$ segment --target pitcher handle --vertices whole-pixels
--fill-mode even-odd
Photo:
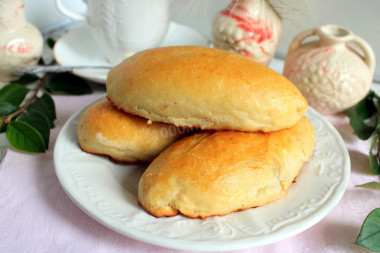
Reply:
[[[84,21],[86,20],[86,16],[80,13],[78,13],[70,9],[63,4],[63,0],[55,0],[56,6],[61,13],[66,16],[67,16],[73,20],[78,21]]]
[[[300,33],[296,36],[292,40],[288,50],[288,55],[292,53],[295,49],[299,47],[305,39],[311,36],[317,35],[317,29],[308,29],[310,30],[306,30]]]
[[[354,35],[352,40],[350,41],[356,44],[362,51],[364,54],[364,61],[369,68],[372,75],[374,73],[375,67],[375,56],[374,52],[372,48],[365,40],[360,37],[356,35]]]

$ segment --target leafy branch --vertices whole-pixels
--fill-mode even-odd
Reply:
[[[37,95],[39,90],[42,88],[46,80],[47,76],[47,74],[45,74],[39,81],[38,86],[35,88],[31,90],[32,94],[32,96],[28,99],[26,101],[24,105],[20,107],[14,112],[10,114],[0,118],[0,122],[7,124],[11,123],[11,121],[14,117],[19,115],[25,113],[26,109],[30,106],[31,103],[35,101],[38,97]],[[20,89],[22,90],[24,89],[26,92],[26,88],[24,88],[23,87],[16,84],[10,84],[11,85],[7,86],[8,89],[8,93],[10,89],[13,93],[13,95],[17,95],[17,92],[21,92],[20,94],[24,92],[25,91],[20,91]],[[11,103],[12,103],[12,99],[10,102],[9,96],[7,100]],[[3,93],[5,89],[2,89]]]
[[[92,89],[85,80],[70,73],[60,73],[56,74],[44,74],[41,78],[36,75],[25,74],[18,80],[8,84],[0,89],[0,133],[6,132],[7,139],[10,145],[19,150],[34,153],[44,153],[48,146],[50,135],[50,129],[54,127],[54,122],[56,115],[54,100],[52,99],[51,94],[59,94],[80,95],[92,93]]]
[[[380,144],[379,140],[380,134],[380,97],[372,90],[367,96],[358,103],[355,107],[345,113],[350,119],[350,124],[353,129],[355,133],[360,139],[365,140],[372,138],[371,146],[369,154],[369,158],[370,168],[371,172],[375,174],[380,174]]]
[[[378,175],[380,174],[380,102],[380,98],[374,91],[370,91],[367,96],[360,101],[356,106],[345,112],[350,120],[350,124],[354,131],[354,132],[360,139],[365,140],[372,138],[369,154],[369,168],[372,173]],[[355,243],[372,251],[380,252],[380,208],[376,208],[368,215],[363,224],[361,230]],[[366,188],[376,190],[380,190],[380,183],[374,181],[368,183],[356,186],[357,187]]]

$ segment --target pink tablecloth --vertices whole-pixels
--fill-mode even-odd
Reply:
[[[56,127],[52,131],[49,149],[45,154],[31,155],[12,150],[8,150],[0,170],[0,252],[138,252],[175,252],[177,251],[146,244],[123,236],[100,224],[87,215],[72,202],[61,187],[55,174],[53,162],[53,149],[59,131],[68,118],[76,111],[101,95],[98,91],[96,94],[78,97],[72,96],[55,96],[57,111]],[[354,244],[362,223],[370,211],[380,206],[379,193],[373,190],[354,188],[355,185],[377,180],[376,176],[370,174],[368,167],[368,143],[359,140],[353,135],[346,119],[342,116],[328,117],[343,137],[349,150],[352,166],[352,171],[348,187],[342,199],[332,212],[317,224],[305,231],[293,237],[266,246],[238,251],[239,252],[301,252],[369,252]]]

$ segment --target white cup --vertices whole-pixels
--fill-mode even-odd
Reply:
[[[63,0],[55,0],[57,8],[65,15],[74,20],[81,20],[86,22],[90,29],[95,39],[103,50],[108,61],[112,64],[116,64],[131,55],[139,51],[158,46],[164,39],[169,26],[169,0],[83,0],[87,5],[87,15],[80,14],[71,10],[63,4]]]

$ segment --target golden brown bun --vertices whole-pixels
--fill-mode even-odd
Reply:
[[[124,162],[151,161],[157,156],[166,148],[177,140],[183,132],[175,126],[161,123],[154,123],[150,125],[147,124],[147,119],[131,115],[118,110],[105,99],[90,106],[82,115],[78,123],[77,132],[79,144],[84,151],[97,154],[107,155],[116,160]]]
[[[270,133],[257,133],[226,131],[218,132],[204,132],[190,136],[178,141],[163,152],[154,160],[141,177],[138,188],[138,200],[146,211],[157,217],[166,216],[173,216],[180,213],[192,218],[203,218],[215,215],[224,215],[228,213],[262,205],[275,200],[285,195],[288,188],[312,153],[315,145],[315,135],[313,127],[308,119],[302,118],[294,127]]]
[[[191,128],[253,131],[274,131],[293,126],[305,113],[307,108],[307,102],[297,88],[284,77],[267,67],[245,57],[227,51],[209,48],[192,46],[179,46],[157,48],[144,51],[129,57],[110,71],[107,78],[107,97],[121,110],[153,120]]]

